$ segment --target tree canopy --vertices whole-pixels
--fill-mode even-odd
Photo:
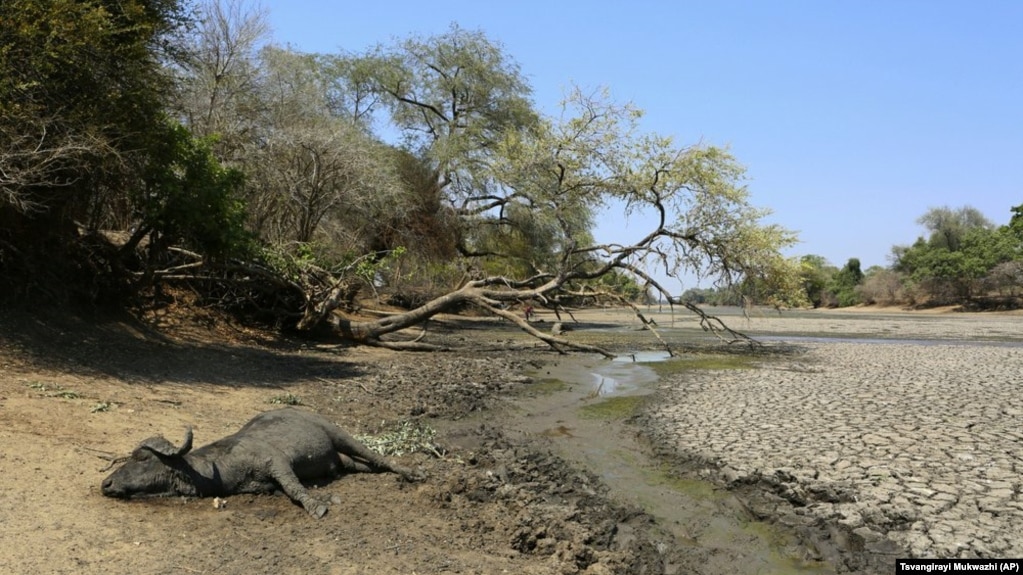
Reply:
[[[796,240],[794,233],[762,221],[769,212],[752,204],[741,164],[725,149],[707,145],[678,145],[671,136],[642,131],[640,108],[611,100],[606,90],[569,89],[560,110],[537,110],[528,81],[513,58],[482,32],[453,27],[440,35],[404,39],[360,53],[308,54],[272,44],[264,14],[239,1],[201,3],[189,28],[183,6],[172,0],[61,2],[14,0],[0,8],[5,25],[0,35],[0,160],[0,223],[0,263],[9,278],[26,278],[42,255],[29,249],[43,230],[67,248],[70,260],[86,258],[89,278],[116,277],[120,295],[139,298],[164,284],[188,283],[212,302],[305,330],[329,327],[348,339],[395,347],[425,347],[419,342],[399,342],[386,336],[442,312],[471,307],[508,319],[558,349],[579,345],[539,330],[510,310],[515,304],[561,307],[567,302],[632,302],[651,296],[701,312],[654,278],[703,276],[783,302],[799,300],[799,264],[779,254]],[[626,243],[594,237],[594,218],[614,205],[628,215],[653,215],[651,226]],[[407,312],[372,321],[351,315],[360,292],[410,306]],[[119,233],[126,239],[100,251],[76,252],[75,246]]]

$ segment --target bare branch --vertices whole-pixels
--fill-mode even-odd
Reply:
[[[471,302],[493,314],[509,320],[529,334],[546,343],[554,350],[561,354],[565,353],[562,347],[583,351],[598,353],[609,359],[613,359],[615,355],[608,351],[598,347],[570,341],[570,340],[541,332],[517,315],[508,311],[489,304],[483,298],[470,300]]]

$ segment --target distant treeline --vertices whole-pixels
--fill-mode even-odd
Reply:
[[[1008,225],[996,226],[975,208],[968,206],[955,209],[947,207],[932,208],[916,221],[928,231],[911,245],[899,245],[892,248],[889,267],[874,266],[862,271],[859,259],[851,257],[841,269],[816,254],[800,257],[800,274],[805,299],[812,307],[842,307],[860,304],[896,305],[911,307],[951,305],[962,305],[972,309],[1005,309],[1021,307],[1023,292],[1023,205],[1011,207],[1012,216]],[[727,288],[688,289],[682,299],[709,305],[739,305],[758,291]]]

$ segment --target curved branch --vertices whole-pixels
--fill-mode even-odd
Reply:
[[[569,341],[567,339],[543,333],[515,314],[493,306],[482,299],[476,300],[470,302],[496,315],[509,320],[529,334],[546,343],[553,349],[561,354],[566,353],[559,347],[565,347],[577,350],[598,353],[609,359],[613,359],[615,355],[599,347]]]
[[[647,319],[637,306],[633,303],[620,295],[611,292],[599,291],[573,292],[570,291],[569,294],[581,297],[606,298],[616,301],[629,307],[640,321],[644,328],[652,333],[668,353],[670,357],[675,357],[675,354],[670,346],[662,337],[656,328],[656,322],[652,319]]]
[[[700,317],[700,324],[702,329],[712,333],[722,341],[729,344],[738,343],[745,343],[752,348],[763,345],[763,343],[754,339],[747,335],[732,329],[727,326],[721,319],[716,316],[708,314],[691,302],[678,302],[687,309]],[[722,332],[726,333],[732,337],[732,339],[727,339],[721,335]]]

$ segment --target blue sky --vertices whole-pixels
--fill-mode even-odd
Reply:
[[[924,231],[915,222],[929,207],[973,205],[996,224],[1008,223],[1011,206],[1023,204],[1023,1],[1007,0],[736,1],[504,1],[361,2],[298,0],[264,0],[276,42],[307,52],[359,51],[406,36],[444,33],[453,21],[465,29],[482,30],[517,62],[532,85],[538,109],[554,114],[566,86],[609,87],[616,101],[630,101],[646,111],[644,128],[674,137],[679,144],[701,142],[728,147],[747,170],[753,204],[774,210],[769,220],[798,232],[801,242],[788,255],[819,254],[838,266],[857,256],[865,267],[887,264],[892,245],[912,243]],[[608,214],[597,229],[598,238],[642,232],[642,222],[632,221],[623,233],[620,215]]]

